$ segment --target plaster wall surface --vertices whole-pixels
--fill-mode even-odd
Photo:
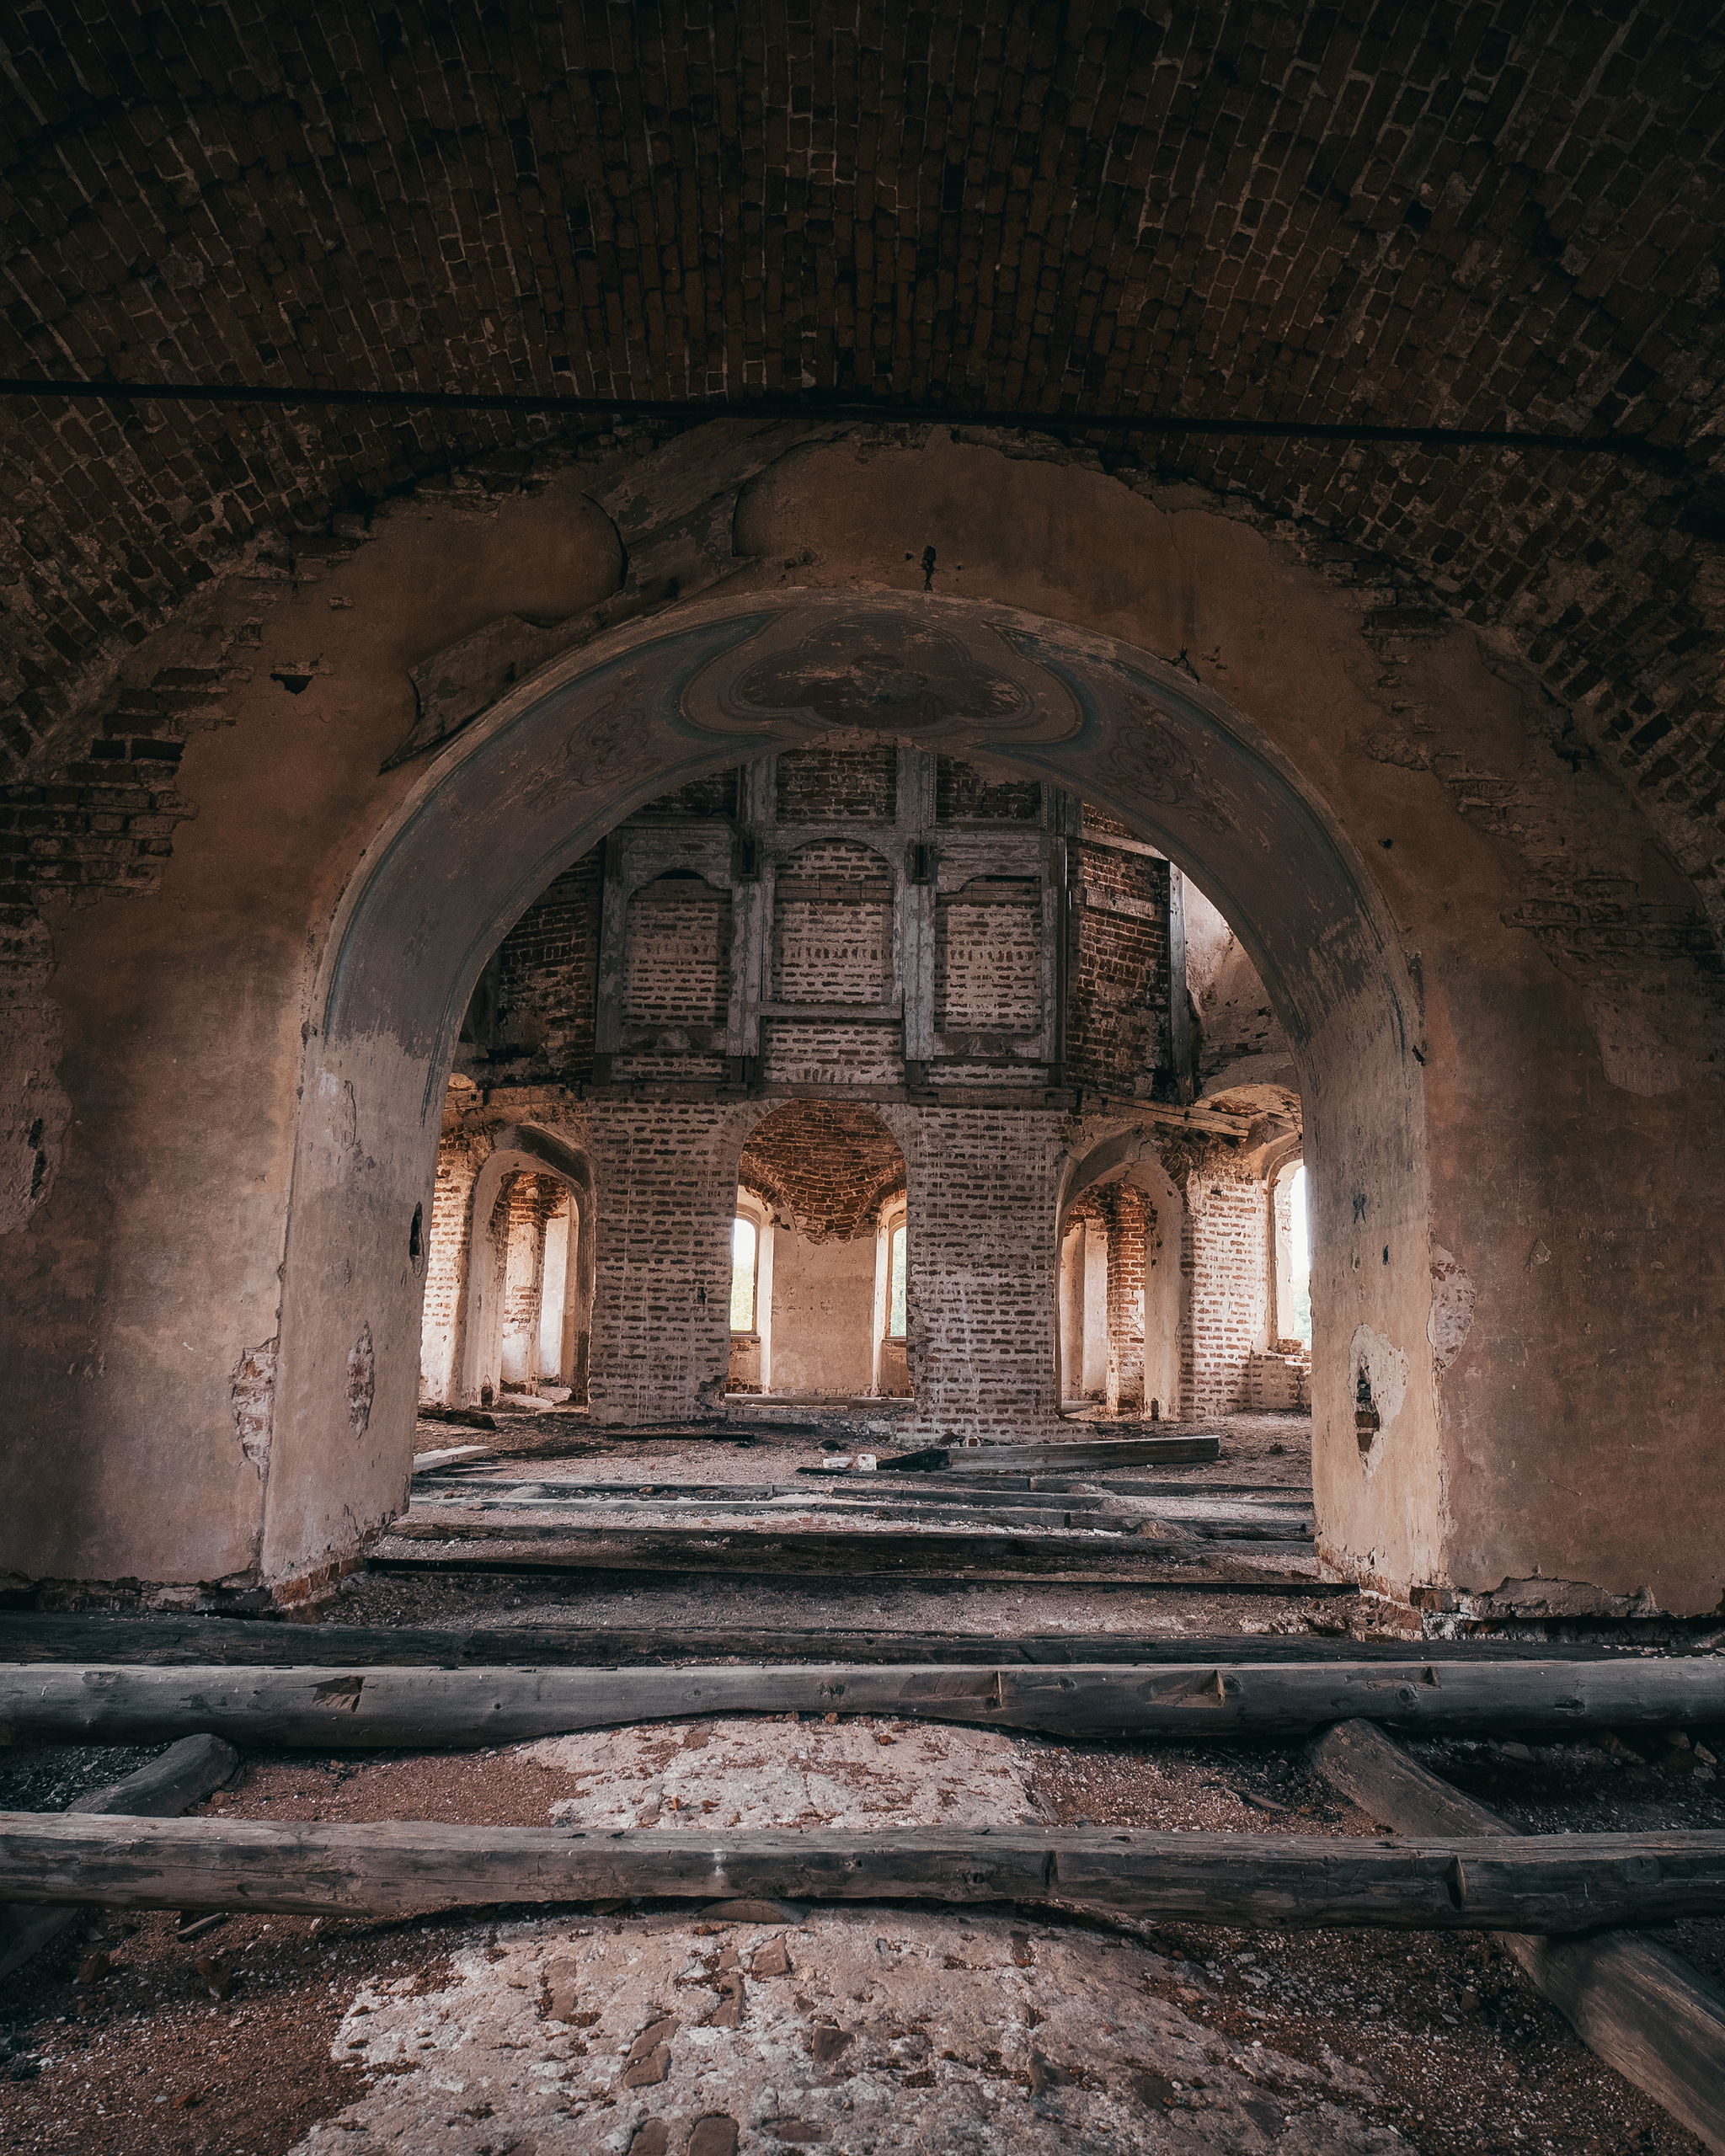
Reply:
[[[724,422],[630,482],[690,513],[746,477],[711,600],[682,598],[650,626],[719,643],[798,593],[956,623],[969,599],[1093,699],[1095,723],[1064,742],[942,741],[980,769],[1068,785],[1170,856],[1228,916],[1284,1031],[1306,1106],[1313,1232],[1315,1460],[1321,1547],[1335,1565],[1392,1588],[1714,1607],[1725,1540],[1712,1417],[1725,1281],[1698,1193],[1722,1185],[1717,990],[1689,886],[1607,767],[1565,750],[1567,724],[1504,639],[1412,606],[1313,536],[1216,501],[940,432],[802,447]],[[722,748],[648,696],[647,630],[613,629],[514,691],[425,766],[378,771],[414,723],[410,670],[461,631],[508,615],[560,620],[615,586],[622,558],[606,521],[561,480],[531,497],[457,514],[404,500],[320,584],[223,584],[162,636],[236,640],[254,616],[269,649],[224,705],[233,723],[189,737],[177,783],[188,803],[151,895],[48,909],[66,1139],[6,1251],[5,1457],[33,1501],[9,1509],[3,1562],[24,1573],[179,1582],[315,1568],[399,1502],[407,1468],[425,1279],[408,1257],[408,1219],[434,1197],[435,1113],[457,1027],[485,956],[537,892],[654,792],[778,737],[756,716]],[[941,1316],[999,1369],[1001,1409],[1045,1417],[1055,1286],[1002,1260],[1001,1277]],[[951,1143],[975,1149],[968,1235],[1035,1219],[1047,1246],[1056,1180],[1036,1113],[974,1109]],[[1361,1329],[1406,1363],[1406,1386],[1370,1458],[1354,1445],[1351,1390]],[[675,1338],[616,1328],[657,1385],[723,1371],[718,1303]],[[923,1369],[914,1288],[910,1358],[932,1415],[980,1408],[975,1360]],[[908,1130],[912,1245],[937,1227],[940,1170]],[[243,1444],[234,1374],[276,1342],[267,1444],[254,1392]],[[670,1273],[722,1279],[724,1251],[692,1225]],[[348,1405],[363,1328],[376,1364],[364,1417]],[[302,694],[286,694],[266,664],[316,658]],[[942,564],[932,595],[906,556],[913,535]],[[838,1070],[833,1043],[812,1043],[785,1068]],[[192,1072],[204,1113],[182,1113]]]
[[[873,1382],[872,1322],[874,1302],[876,1240],[872,1229],[847,1241],[808,1242],[782,1227],[775,1231],[772,1384],[774,1391],[853,1394],[867,1392]]]

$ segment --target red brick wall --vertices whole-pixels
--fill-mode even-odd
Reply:
[[[500,949],[500,997],[505,1008],[504,1040],[546,1069],[569,1076],[585,1076],[590,1070],[593,1054],[603,847],[595,849],[551,883],[506,937]]]
[[[1069,989],[1067,1067],[1072,1083],[1130,1097],[1148,1091],[1152,1072],[1167,1060],[1168,955],[1167,951],[1168,863],[1146,857],[1114,852],[1081,841],[1075,849],[1072,958]],[[1109,911],[1111,903],[1130,906],[1132,912]]]
[[[941,756],[937,760],[936,787],[936,812],[937,821],[975,819],[1035,823],[1041,819],[1042,788],[1039,782],[1028,781],[999,781],[992,779],[972,765]]]
[[[890,744],[857,748],[822,747],[780,753],[776,766],[777,815],[782,823],[814,824],[862,818],[891,819],[895,808],[896,750]]]
[[[875,1216],[884,1198],[905,1182],[905,1162],[897,1141],[877,1114],[858,1103],[798,1100],[777,1107],[756,1127],[742,1150],[737,1178],[794,1219],[798,1234],[806,1241],[845,1240],[874,1232]]]
[[[1268,1295],[1268,1201],[1261,1182],[1215,1179],[1194,1174],[1188,1180],[1182,1263],[1188,1293],[1188,1316],[1182,1342],[1183,1407],[1188,1417],[1202,1417],[1234,1412],[1248,1406],[1252,1353],[1264,1348]]]
[[[940,1433],[1009,1435],[1055,1419],[1055,1166],[1065,1119],[1055,1113],[1013,1109],[943,1107],[888,1111],[902,1137],[909,1170],[908,1361],[918,1405],[917,1433],[930,1439]]]

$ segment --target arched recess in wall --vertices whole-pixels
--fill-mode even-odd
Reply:
[[[591,1306],[594,1281],[593,1177],[585,1153],[555,1134],[529,1125],[506,1126],[494,1134],[494,1147],[476,1176],[467,1215],[464,1262],[449,1357],[448,1405],[478,1406],[488,1390],[495,1392],[503,1376],[503,1335],[508,1261],[507,1212],[499,1205],[509,1184],[521,1175],[555,1177],[568,1191],[574,1212],[574,1264],[566,1277],[561,1330],[573,1366],[579,1369]]]
[[[1424,1546],[1386,1550],[1373,1521],[1438,1518],[1435,1406],[1423,1333],[1429,1309],[1423,1096],[1404,1006],[1407,974],[1383,899],[1312,787],[1225,700],[1132,645],[994,603],[882,590],[779,590],[692,606],[598,640],[521,684],[443,750],[357,867],[334,922],[307,1038],[286,1264],[275,1433],[263,1549],[265,1574],[284,1578],[323,1562],[397,1503],[413,1440],[421,1280],[409,1258],[409,1221],[431,1196],[440,1104],[463,1012],[485,958],[535,895],[624,816],[673,784],[784,747],[873,734],[1066,788],[1114,816],[1178,863],[1234,924],[1284,1027],[1300,1075],[1321,1267],[1312,1292],[1329,1353],[1313,1377],[1320,1531],[1332,1546],[1372,1550],[1381,1571],[1426,1577],[1434,1554]],[[1338,1466],[1350,1446],[1354,1344],[1368,1336],[1407,1359],[1408,1383],[1374,1469],[1391,1485],[1367,1500]],[[377,1455],[355,1465],[344,1403],[347,1358],[362,1323],[375,1343]]]
[[[1162,1165],[1152,1134],[1138,1126],[1108,1133],[1070,1162],[1060,1186],[1053,1262],[1059,1267],[1055,1352],[1062,1403],[1076,1406],[1097,1400],[1112,1412],[1135,1412],[1171,1419],[1185,1412],[1181,1371],[1190,1337],[1189,1284],[1181,1262],[1184,1225],[1184,1198]],[[1130,1277],[1123,1294],[1119,1272],[1123,1264]]]
[[[909,1392],[903,1328],[893,1294],[894,1230],[905,1221],[907,1177],[905,1153],[883,1118],[857,1102],[797,1099],[781,1103],[756,1123],[742,1146],[738,1168],[740,1210],[745,1203],[759,1232],[759,1296],[766,1299],[749,1338],[733,1331],[732,1374],[773,1395],[835,1398]],[[871,953],[880,931],[865,917],[860,937],[852,921],[841,940],[846,950]],[[809,940],[815,951],[829,948],[833,939],[818,932]],[[890,973],[890,945],[881,942],[882,961]],[[793,915],[792,937],[805,933]]]

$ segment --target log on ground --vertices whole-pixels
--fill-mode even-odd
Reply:
[[[1707,1722],[1725,1718],[1725,1662],[1712,1657],[1664,1662],[1635,1657],[1611,1662],[1391,1664],[975,1665],[788,1664],[654,1668],[373,1668],[0,1665],[0,1739],[136,1744],[209,1729],[239,1743],[323,1748],[469,1748],[609,1726],[739,1713],[882,1715],[1082,1737],[1124,1731],[1188,1742],[1306,1735],[1337,1721],[1366,1716],[1417,1731],[1459,1732],[1509,1724],[1530,1731]]]
[[[72,1814],[167,1817],[178,1813],[209,1796],[231,1778],[238,1764],[238,1756],[230,1745],[209,1734],[199,1734],[177,1742],[161,1757],[105,1789],[88,1795],[71,1806]],[[77,1908],[45,1905],[33,1899],[29,1903],[0,1903],[0,1979],[21,1966],[77,1918]]]
[[[1019,1830],[867,1833],[469,1828],[417,1822],[280,1825],[247,1820],[103,1820],[64,1815],[0,1814],[0,1895],[110,1906],[402,1917],[464,1907],[555,1903],[616,1898],[1071,1902],[1209,1924],[1284,1927],[1353,1925],[1450,1930],[1508,1928],[1553,1935],[1725,1913],[1725,1833],[1377,1841],[1355,1838]]]
[[[1492,1639],[1463,1643],[1247,1633],[1184,1636],[1071,1634],[1003,1636],[852,1629],[608,1627],[544,1625],[442,1628],[366,1626],[158,1614],[142,1616],[0,1611],[0,1662],[370,1668],[392,1666],[610,1666],[632,1662],[690,1663],[738,1657],[790,1663],[1185,1664],[1371,1662],[1420,1666],[1461,1661],[1609,1662],[1633,1656],[1634,1649]]]
[[[1725,2156],[1725,1996],[1697,1970],[1656,1941],[1624,1932],[1598,1940],[1556,1940],[1524,1931],[1498,1934],[1498,1940],[1593,2051],[1717,2151]],[[1348,1722],[1329,1731],[1309,1748],[1313,1764],[1329,1782],[1370,1815],[1402,1833],[1520,1837],[1502,1817],[1424,1769],[1370,1722]]]

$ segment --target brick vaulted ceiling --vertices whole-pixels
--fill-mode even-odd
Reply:
[[[56,0],[3,6],[4,376],[678,399],[763,392],[1073,417],[1069,441],[1156,481],[1198,480],[1357,548],[1458,615],[1509,629],[1575,718],[1577,750],[1617,766],[1712,903],[1725,878],[1720,629],[1725,603],[1725,452],[1720,443],[1725,45],[1706,5],[1049,5],[1007,0],[607,7],[558,0],[376,8],[352,0],[134,7]],[[341,407],[72,403],[16,394],[4,400],[6,685],[11,754],[29,759],[119,640],[134,640],[263,529],[307,532],[454,464],[601,431],[601,418]],[[1623,436],[1605,451],[1180,435],[1081,423],[1171,414]]]

